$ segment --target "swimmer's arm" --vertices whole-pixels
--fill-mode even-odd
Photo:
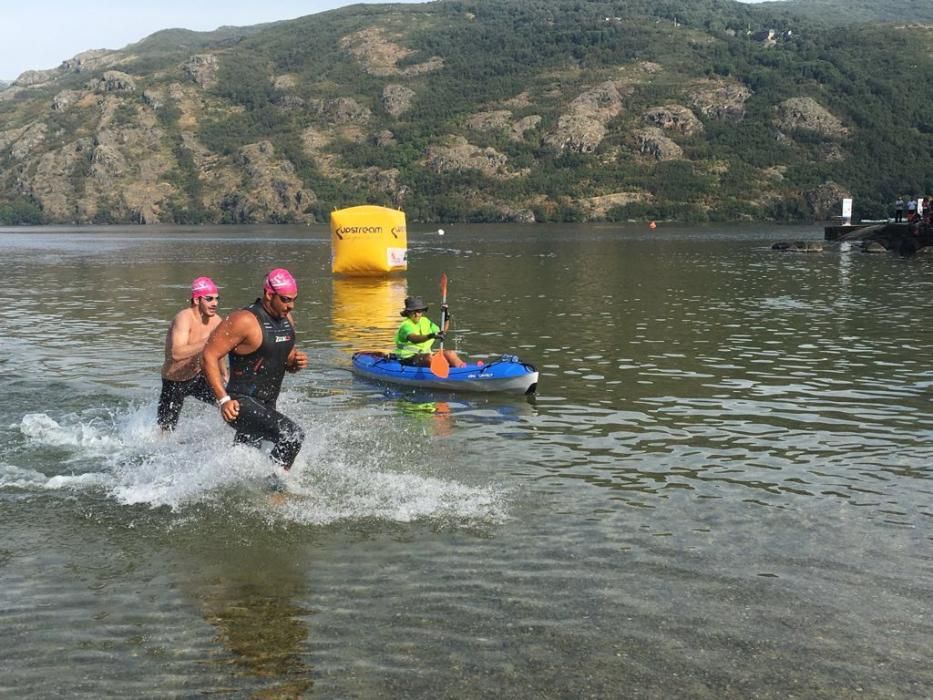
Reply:
[[[297,372],[308,367],[308,355],[304,352],[297,349],[293,348],[289,354],[286,361],[286,370],[290,372]]]
[[[203,374],[218,401],[227,395],[224,386],[224,358],[235,348],[248,341],[254,329],[261,331],[258,327],[258,323],[250,312],[243,311],[232,314],[218,325],[211,333],[205,345],[201,355],[201,363]],[[251,351],[256,348],[247,349]]]
[[[242,345],[247,353],[255,350],[261,343],[261,328],[253,315],[247,311],[240,311],[232,314],[213,330],[208,339],[201,356],[201,364],[206,381],[217,399],[223,419],[228,422],[235,420],[239,413],[239,401],[228,396],[225,388],[226,378],[222,375],[223,358],[236,348]],[[251,336],[258,335],[258,340]]]
[[[308,367],[308,357],[306,353],[295,348],[293,348],[286,359],[286,370],[290,372],[297,372]],[[291,313],[287,313],[287,319],[294,329],[295,325]]]
[[[222,383],[226,385],[229,379],[229,368],[228,355],[224,355],[218,362],[220,374],[221,374]],[[220,317],[217,324],[214,327],[214,329],[222,323],[224,319]],[[207,339],[206,338],[205,343],[206,345]]]

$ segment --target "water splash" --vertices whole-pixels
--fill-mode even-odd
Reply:
[[[0,464],[0,487],[52,491],[95,492],[122,506],[145,506],[168,509],[177,515],[187,517],[199,507],[257,515],[268,522],[322,525],[343,521],[375,520],[405,523],[422,520],[454,527],[500,522],[507,518],[507,497],[501,485],[468,485],[436,476],[412,457],[409,438],[380,429],[370,418],[351,411],[321,412],[304,397],[283,396],[284,411],[306,425],[307,441],[290,472],[275,468],[263,451],[232,444],[233,432],[212,409],[198,405],[188,408],[176,432],[163,435],[154,422],[154,404],[131,406],[103,418],[99,413],[56,418],[44,413],[32,413],[22,417],[18,430],[26,441],[27,463],[36,463],[35,454],[53,450],[59,473],[51,474]],[[271,494],[265,484],[276,473],[287,488],[281,498]]]
[[[101,426],[95,421],[69,426],[63,426],[45,413],[30,413],[23,417],[20,426],[21,433],[29,440],[38,444],[57,447],[78,447],[97,452],[105,451],[115,448],[120,444],[120,440],[107,433],[107,426]]]
[[[40,472],[29,469],[24,469],[14,465],[6,463],[0,463],[0,489],[37,489],[42,487],[47,483],[48,479],[45,475]]]

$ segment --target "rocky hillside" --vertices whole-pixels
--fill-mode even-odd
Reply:
[[[534,221],[663,218],[694,221],[749,219],[822,219],[837,211],[841,196],[854,195],[860,216],[881,216],[897,194],[933,192],[933,36],[931,26],[853,27],[843,35],[787,13],[721,0],[683,0],[619,2],[540,0],[441,0],[423,5],[356,6],[271,25],[204,33],[169,29],[119,51],[86,51],[53,70],[26,72],[0,92],[0,222],[324,222],[332,208],[368,202],[404,208],[411,220]]]

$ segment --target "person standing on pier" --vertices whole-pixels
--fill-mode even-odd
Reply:
[[[903,221],[903,213],[905,205],[904,198],[902,195],[899,195],[895,202],[895,222],[899,223]]]

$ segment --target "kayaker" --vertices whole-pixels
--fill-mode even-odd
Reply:
[[[157,412],[157,422],[164,432],[173,431],[177,425],[185,398],[191,396],[205,403],[214,404],[214,396],[203,375],[200,361],[201,353],[210,334],[221,322],[222,318],[217,315],[219,296],[218,288],[209,277],[201,276],[192,281],[189,305],[174,316],[166,335],[164,349],[164,363],[161,371],[162,385]],[[226,382],[226,368],[221,358],[217,369],[222,382]]]
[[[263,439],[275,443],[269,457],[288,471],[302,446],[305,434],[298,425],[275,409],[285,371],[296,372],[308,366],[308,356],[294,347],[295,333],[291,315],[298,292],[297,282],[287,270],[278,267],[266,276],[263,287],[263,296],[247,307],[234,312],[210,335],[202,355],[206,378],[215,396],[224,420],[237,430],[234,442],[259,447]],[[220,359],[229,353],[230,379],[225,388],[216,367]]]
[[[402,364],[421,366],[430,366],[432,346],[435,340],[443,342],[446,334],[424,314],[429,307],[419,295],[405,298],[405,306],[400,315],[406,318],[401,324],[395,336],[396,349],[394,353]],[[459,368],[467,365],[453,350],[443,349],[443,353],[450,366]]]

